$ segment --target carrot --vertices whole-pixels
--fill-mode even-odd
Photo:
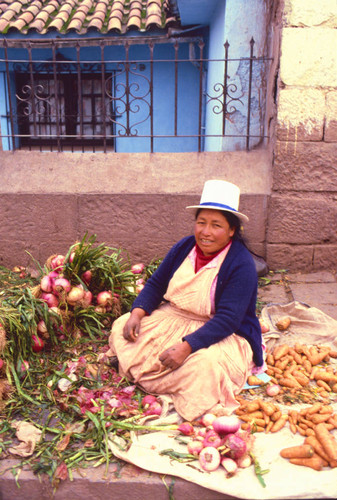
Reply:
[[[291,355],[298,365],[302,365],[303,361],[301,355],[299,353],[298,354],[294,348],[290,348],[289,350],[289,354]]]
[[[255,385],[262,385],[266,382],[264,382],[256,376],[252,375],[251,374],[248,378],[247,383],[248,381],[248,385],[252,386]]]
[[[314,414],[319,412],[323,406],[322,403],[318,402],[316,403],[314,403],[311,407],[307,409],[307,415],[309,415]]]
[[[295,426],[297,427],[297,431],[303,436],[307,436],[306,434],[306,430],[308,429],[302,429],[299,425]]]
[[[299,382],[290,378],[286,378],[284,377],[279,380],[279,384],[285,387],[292,388],[300,388],[302,387]]]
[[[309,467],[317,471],[323,470],[322,469],[323,465],[323,461],[321,457],[312,457],[310,458],[292,458],[290,459],[290,463],[297,465],[299,465]]]
[[[337,376],[333,374],[326,371],[320,370],[316,372],[315,371],[314,378],[317,380],[322,380],[326,382],[337,382]]]
[[[289,422],[290,429],[293,434],[296,434],[297,432],[297,428],[296,424],[292,423],[294,422]]]
[[[274,412],[270,417],[273,422],[275,422],[282,416],[282,412],[279,410],[278,410]]]
[[[330,405],[328,406],[323,406],[319,411],[320,414],[329,414],[331,415],[334,411],[334,410]]]
[[[275,409],[272,405],[261,400],[259,402],[261,410],[267,415],[270,417],[273,413],[274,413]]]
[[[329,431],[325,423],[318,423],[315,428],[316,436],[328,456],[330,460],[337,460],[337,442]]]
[[[321,387],[328,392],[332,391],[331,390],[330,386],[323,380],[317,380],[316,383],[318,387]]]
[[[309,427],[305,430],[306,436],[315,436],[315,432],[312,428]]]
[[[260,406],[259,401],[254,401],[247,403],[245,406],[245,410],[249,413],[256,411],[260,409]]]
[[[275,361],[273,356],[270,352],[268,355],[267,353],[266,360],[266,361],[268,365],[272,365],[272,367],[275,363]]]
[[[330,414],[315,414],[311,416],[311,419],[314,424],[318,424],[324,422],[325,422],[330,419]]]
[[[324,459],[324,460],[329,462],[329,458],[324,449],[316,437],[317,436],[310,435],[312,436],[308,436],[305,440],[305,443],[311,445],[315,452]]]
[[[302,366],[303,366],[307,374],[310,375],[312,368],[312,366],[309,360],[308,359],[304,359],[306,360],[303,360]]]
[[[280,451],[280,455],[284,458],[309,458],[313,456],[314,452],[314,448],[309,444],[301,444],[303,445],[298,445],[285,448]]]
[[[287,421],[289,415],[283,414],[277,421],[276,420],[270,430],[273,433],[278,431],[282,429],[285,425]]]
[[[275,364],[275,367],[279,368],[282,371],[286,368],[289,363],[289,358],[290,357],[286,356],[279,359],[277,360]]]
[[[273,354],[275,362],[276,361],[287,354],[288,354],[289,348],[290,347],[286,344],[283,344],[275,347]]]
[[[286,316],[286,317],[281,318],[276,322],[276,326],[279,330],[283,331],[287,329],[290,325],[291,322],[290,318]]]
[[[310,379],[303,374],[298,371],[293,373],[296,380],[300,383],[301,386],[305,386],[309,384]]]
[[[332,358],[336,359],[337,357],[337,351],[334,351],[330,350],[329,352],[329,356]]]

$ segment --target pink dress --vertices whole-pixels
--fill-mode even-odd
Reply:
[[[178,413],[186,420],[196,419],[219,404],[224,407],[225,413],[230,414],[239,406],[235,397],[242,389],[253,366],[252,351],[248,342],[243,338],[234,334],[219,342],[190,354],[178,369],[172,370],[163,366],[159,360],[160,353],[172,345],[181,341],[184,336],[195,331],[212,317],[211,292],[220,267],[228,251],[228,247],[209,263],[195,273],[192,261],[188,256],[172,277],[165,295],[165,302],[149,316],[142,318],[140,333],[135,343],[124,340],[122,332],[130,313],[123,315],[114,322],[109,340],[110,351],[118,356],[120,373],[133,383],[137,384],[147,392],[154,394],[170,395]]]

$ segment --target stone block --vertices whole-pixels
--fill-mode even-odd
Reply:
[[[337,5],[335,0],[320,0],[319,2],[316,0],[286,0],[284,9],[285,17],[285,21],[288,26],[308,27],[321,26],[334,28],[337,24]]]
[[[328,271],[324,270],[320,271],[308,273],[287,273],[287,279],[291,285],[293,283],[336,283],[336,278],[333,272]]]
[[[337,87],[337,52],[335,49],[337,45],[337,30],[330,28],[316,28],[284,28],[282,34],[280,68],[280,78],[283,84],[291,86],[312,87]]]
[[[323,139],[323,129],[325,121],[325,94],[322,90],[316,89],[308,89],[287,88],[280,90],[278,101],[277,128],[277,139],[285,141],[302,141],[311,140],[318,141]]]
[[[267,262],[271,270],[287,269],[289,271],[300,272],[298,271],[311,272],[313,268],[312,264],[313,256],[313,249],[311,245],[298,245],[276,244],[267,244],[266,248],[267,250]]]
[[[0,239],[10,237],[30,241],[43,241],[72,238],[77,237],[77,206],[76,197],[69,195],[31,194],[2,194],[0,206]]]
[[[313,192],[322,191],[326,191],[330,192],[337,189],[337,166],[336,162],[337,150],[337,143],[329,143],[321,142],[317,143],[309,142],[302,143],[298,142],[285,142],[277,141],[275,149],[274,168],[273,189],[278,190],[313,191]]]
[[[270,243],[303,245],[317,243],[322,244],[333,243],[337,241],[337,235],[336,231],[337,223],[337,203],[330,200],[326,197],[314,196],[299,197],[295,195],[291,196],[287,195],[279,195],[271,198],[271,202],[269,207],[268,220],[267,242]]]
[[[337,142],[337,91],[332,91],[327,93],[326,100],[326,122],[325,127],[324,140],[328,142]]]
[[[324,283],[319,285],[315,284],[301,283],[295,283],[291,285],[291,289],[294,299],[294,300],[306,303],[312,307],[316,307],[326,312],[324,306],[334,306],[329,308],[329,314],[331,313],[331,309],[334,310],[336,317],[337,315],[337,283]]]
[[[337,245],[326,244],[322,245],[314,245],[314,259],[313,261],[315,269],[327,269],[331,270],[336,274],[337,266]]]

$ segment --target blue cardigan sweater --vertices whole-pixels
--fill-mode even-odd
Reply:
[[[192,352],[205,348],[229,336],[234,332],[247,340],[252,348],[254,363],[258,366],[263,366],[262,338],[260,325],[255,312],[257,296],[257,275],[255,265],[252,256],[247,248],[239,241],[234,240],[220,269],[215,294],[215,315],[199,329],[183,338],[192,346]],[[144,288],[133,303],[132,308],[141,308],[150,314],[159,306],[167,289],[170,279],[196,243],[194,236],[188,236],[181,240],[172,247],[156,271],[146,283]]]

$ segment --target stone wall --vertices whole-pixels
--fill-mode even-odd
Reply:
[[[267,208],[271,187],[271,166],[272,150],[265,149],[261,151],[221,153],[129,153],[87,154],[78,153],[0,152],[0,264],[9,267],[16,265],[27,265],[32,263],[28,252],[42,264],[52,253],[63,253],[77,240],[82,238],[86,232],[90,235],[97,234],[97,242],[125,249],[133,262],[140,260],[148,262],[157,257],[163,257],[174,242],[193,231],[193,213],[186,210],[186,206],[198,203],[204,182],[208,179],[227,179],[239,185],[241,189],[240,209],[251,218],[244,231],[252,250],[265,257],[265,233]]]
[[[271,268],[280,267],[296,270],[310,271],[325,268],[336,270],[337,266],[337,65],[337,4],[335,0],[285,0],[281,6],[280,41],[280,62],[276,108],[277,118],[275,133],[273,178],[272,193],[268,213],[267,242],[267,259]]]

